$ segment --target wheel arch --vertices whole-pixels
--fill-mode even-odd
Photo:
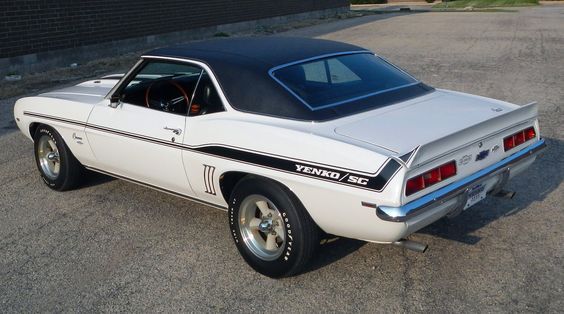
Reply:
[[[34,136],[36,131],[38,127],[44,124],[45,123],[37,122],[31,122],[29,126],[29,133],[32,139],[34,140]],[[53,126],[48,126],[51,127]]]
[[[82,164],[82,162],[77,155],[76,151],[76,147],[73,147],[73,145],[69,145],[69,138],[64,137],[64,133],[60,132],[60,126],[55,125],[39,121],[34,121],[29,124],[28,130],[29,129],[30,138],[31,138],[34,143],[35,141],[35,133],[39,127],[44,126],[53,129],[61,138],[66,147],[73,156],[75,158]]]
[[[219,183],[221,192],[224,199],[229,204],[229,199],[233,190],[237,184],[242,180],[247,178],[250,179],[254,178],[260,180],[265,180],[271,182],[280,186],[295,197],[299,202],[299,199],[295,193],[285,184],[277,180],[264,176],[248,172],[240,171],[227,171],[220,176]]]
[[[226,203],[229,203],[229,199],[233,190],[239,181],[246,177],[251,177],[256,175],[251,173],[240,171],[229,171],[224,173],[220,176],[219,183],[221,192],[224,199]]]

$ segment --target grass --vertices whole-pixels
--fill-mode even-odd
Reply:
[[[457,0],[448,2],[448,8],[464,8],[468,7],[479,8],[506,7],[527,6],[533,6],[539,4],[538,0]],[[439,3],[435,5],[434,4],[433,8],[445,8],[447,3]]]

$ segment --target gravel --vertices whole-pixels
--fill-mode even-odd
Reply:
[[[83,189],[62,193],[50,191],[40,180],[33,159],[31,142],[16,130],[12,118],[13,98],[0,100],[0,285],[0,312],[94,312],[125,311],[132,312],[227,311],[332,312],[560,312],[564,305],[564,227],[564,185],[564,125],[562,107],[564,96],[564,5],[520,9],[515,13],[467,13],[443,12],[373,15],[337,21],[291,31],[277,35],[320,37],[343,41],[367,47],[403,67],[432,86],[462,91],[524,104],[535,100],[539,102],[541,131],[550,146],[543,157],[508,187],[518,192],[513,200],[489,198],[452,220],[442,220],[414,235],[412,239],[430,244],[429,250],[422,255],[395,247],[342,239],[323,246],[317,258],[306,273],[293,278],[274,280],[259,275],[246,266],[229,237],[226,213],[129,183],[96,175],[90,177]]]

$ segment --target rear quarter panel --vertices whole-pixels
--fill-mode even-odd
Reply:
[[[204,154],[188,150],[183,152],[186,171],[197,197],[209,202],[227,205],[220,191],[219,182],[222,175],[231,172],[241,172],[269,178],[281,183],[290,189],[298,197],[314,220],[324,231],[336,235],[375,241],[388,242],[396,240],[398,235],[403,233],[407,227],[403,224],[382,221],[375,215],[375,209],[361,206],[361,201],[376,203],[397,204],[401,187],[402,177],[398,172],[382,192],[371,191],[270,168]],[[193,147],[199,147],[217,143],[241,149],[298,161],[304,161],[310,164],[346,169],[375,174],[389,158],[367,149],[308,132],[308,126],[286,127],[264,120],[260,122],[234,118],[230,113],[191,118],[188,119],[185,143]],[[212,175],[213,188],[211,192],[209,175]],[[213,166],[213,174],[205,170]]]

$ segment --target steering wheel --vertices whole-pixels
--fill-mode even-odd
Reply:
[[[162,80],[150,84],[145,93],[145,105],[149,108],[155,109],[167,112],[183,113],[187,112],[181,109],[183,108],[188,109],[190,102],[189,98],[184,89],[176,82],[172,80]],[[184,106],[178,106],[183,102],[184,102]]]

